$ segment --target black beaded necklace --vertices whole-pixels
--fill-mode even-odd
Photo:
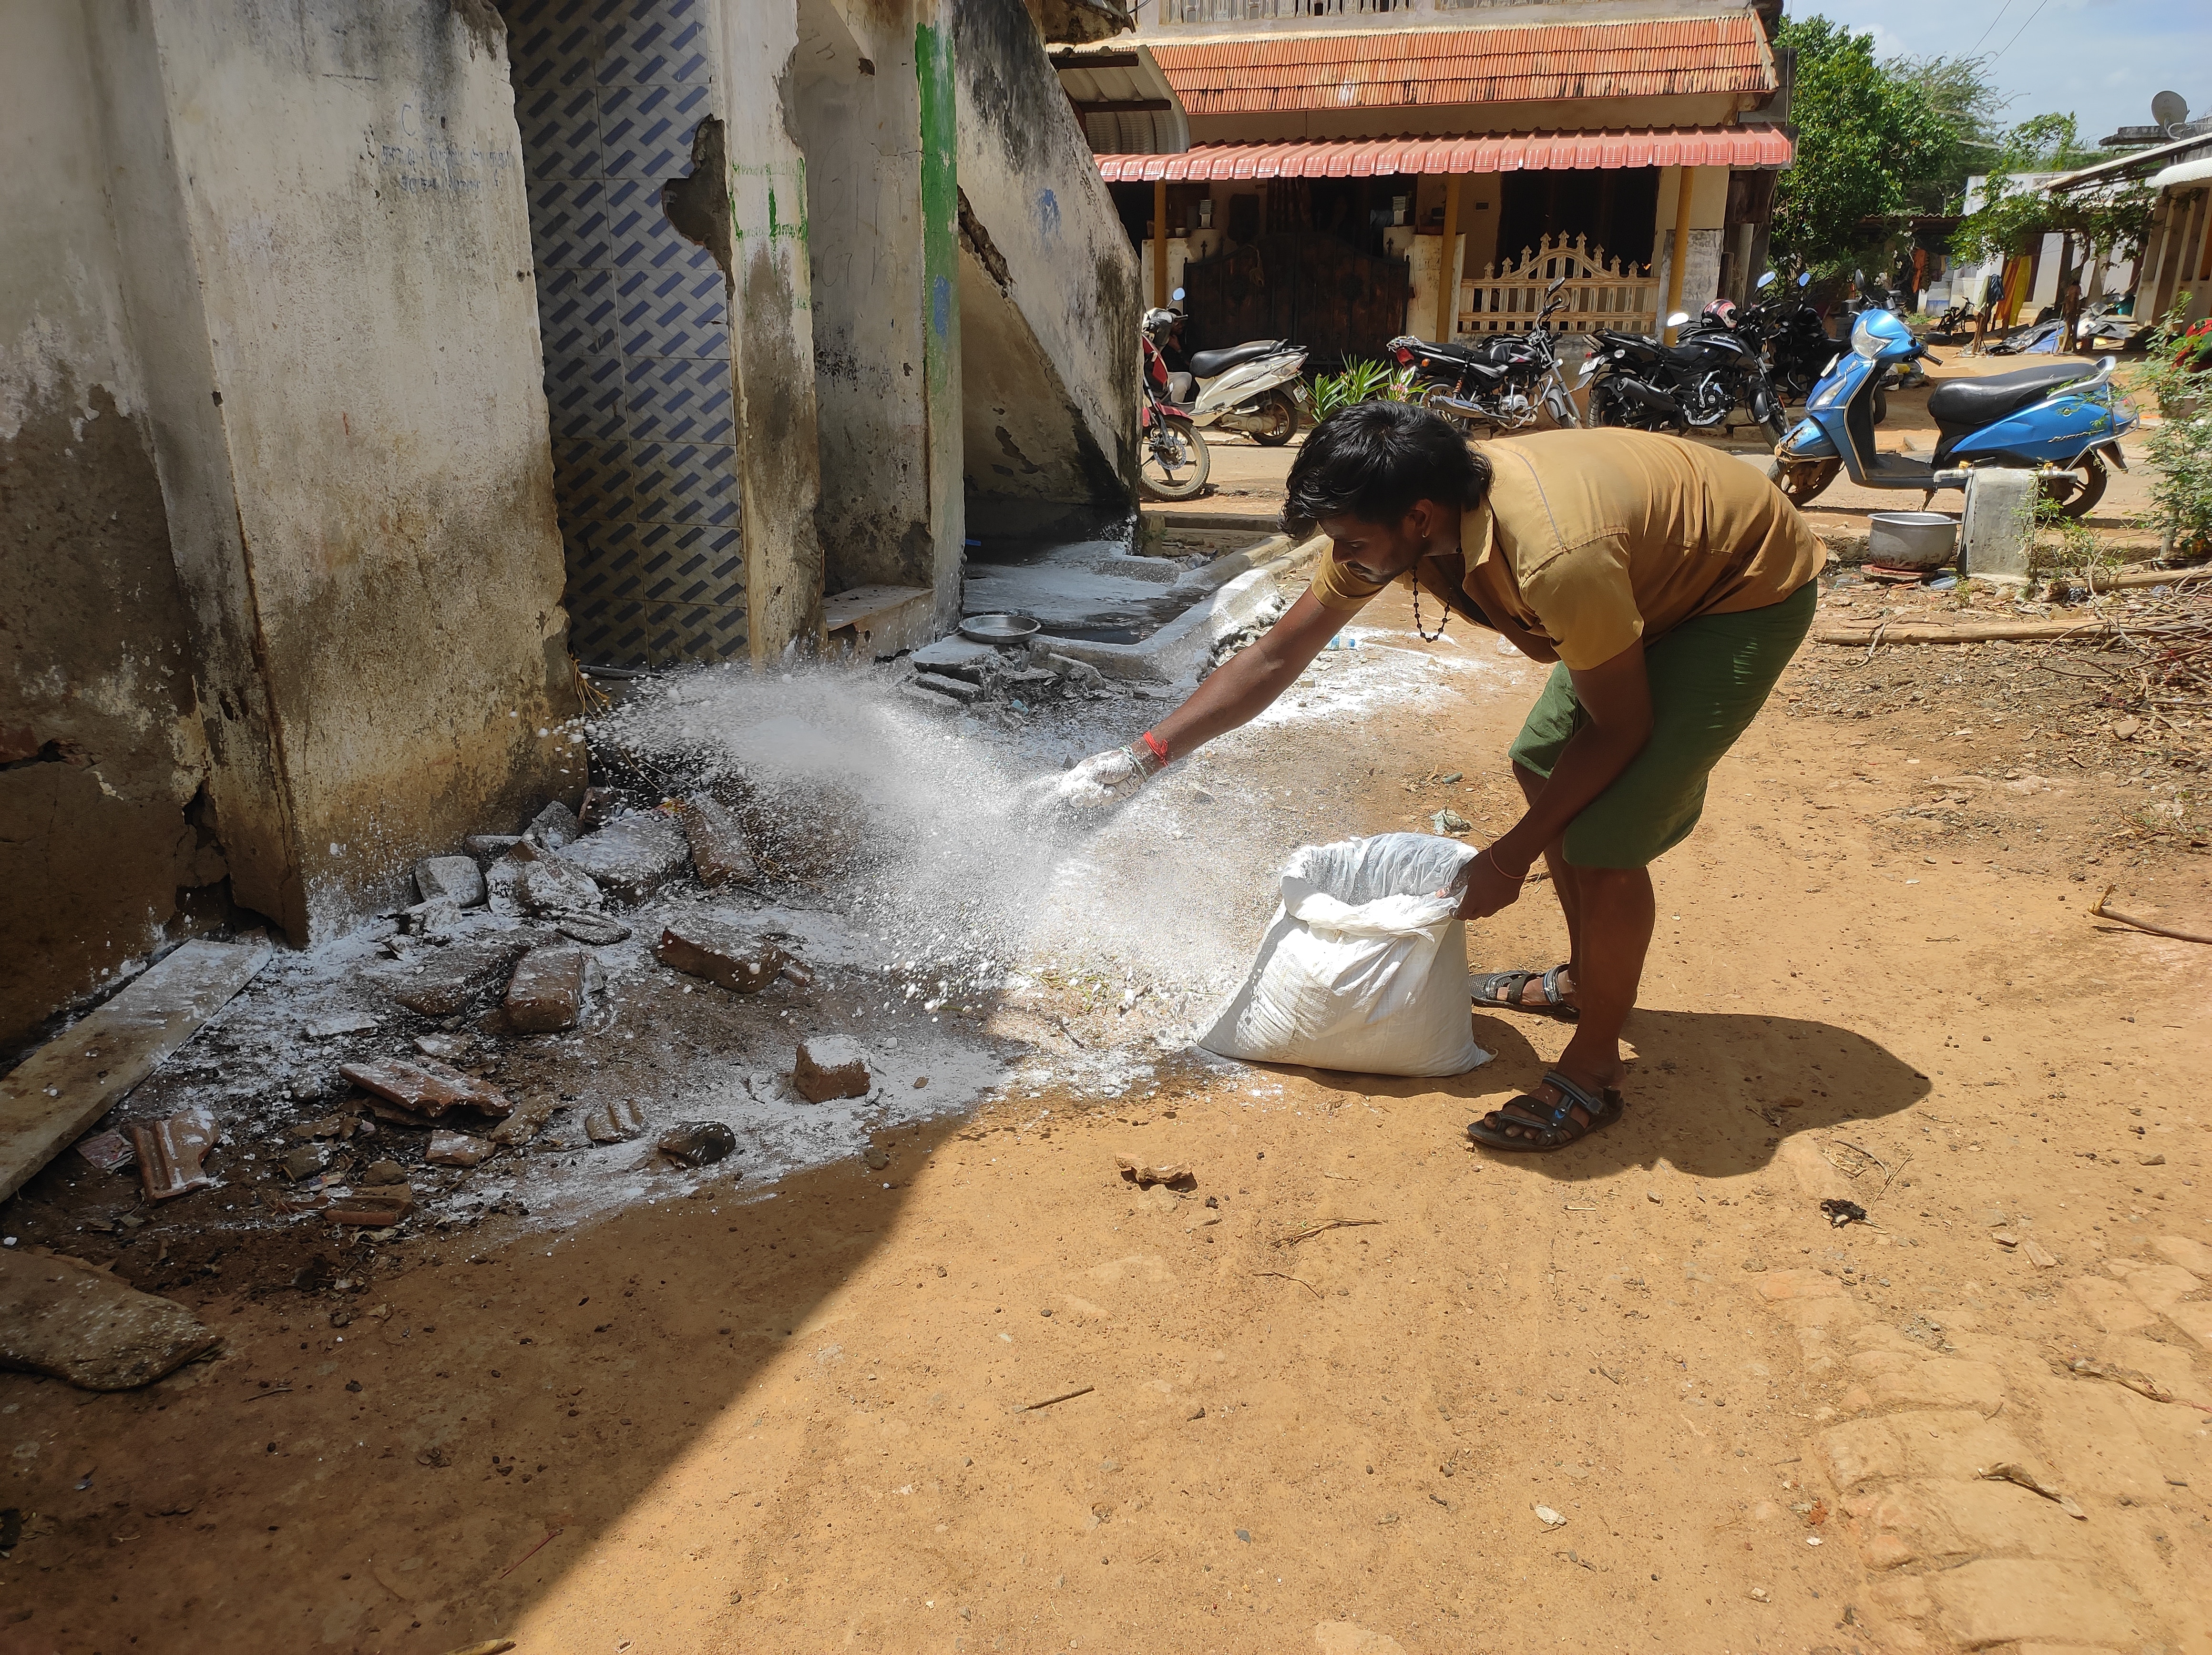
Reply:
[[[1413,568],[1413,609],[1417,635],[1425,642],[1438,641],[1443,638],[1450,614],[1449,607],[1447,603],[1445,615],[1440,619],[1437,632],[1431,635],[1424,629],[1419,602],[1421,590],[1419,561]]]

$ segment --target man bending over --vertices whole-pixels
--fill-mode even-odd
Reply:
[[[1557,664],[1509,752],[1527,812],[1470,865],[1461,915],[1479,918],[1515,901],[1537,856],[1545,858],[1569,929],[1570,960],[1548,970],[1503,973],[1479,979],[1476,1003],[1574,1021],[1577,1032],[1542,1083],[1468,1127],[1473,1140],[1495,1150],[1549,1151],[1610,1124],[1621,1115],[1620,1037],[1636,997],[1655,919],[1650,863],[1686,837],[1700,816],[1709,772],[1748,725],[1809,628],[1825,550],[1778,490],[1743,461],[1668,436],[1615,430],[1554,431],[1471,446],[1435,415],[1403,404],[1375,401],[1338,412],[1314,428],[1290,473],[1284,526],[1300,536],[1317,526],[1333,543],[1307,591],[1266,634],[1208,677],[1188,700],[1134,743],[1088,759],[1072,779],[1078,794],[1118,799],[1212,737],[1246,724],[1287,689],[1343,624],[1394,580],[1413,588],[1417,627],[1425,599],[1449,616],[1497,631],[1532,659]]]

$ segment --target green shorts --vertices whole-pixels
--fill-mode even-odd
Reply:
[[[1647,743],[1621,774],[1571,823],[1565,835],[1565,860],[1572,866],[1623,868],[1645,866],[1686,837],[1700,817],[1709,772],[1753,719],[1810,627],[1817,603],[1817,581],[1808,581],[1780,603],[1753,610],[1694,617],[1645,646],[1654,725]],[[1546,778],[1586,717],[1565,666],[1556,666],[1509,752],[1514,764]]]

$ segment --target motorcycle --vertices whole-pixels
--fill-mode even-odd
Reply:
[[[1588,388],[1590,425],[1681,432],[1719,428],[1740,405],[1772,437],[1778,440],[1787,427],[1756,345],[1727,326],[1710,326],[1686,332],[1674,347],[1644,336],[1595,330],[1577,388]],[[1668,327],[1682,330],[1692,319],[1683,312],[1668,318]]]
[[[1523,428],[1544,414],[1558,427],[1574,427],[1579,423],[1562,371],[1555,336],[1543,323],[1568,302],[1559,294],[1565,278],[1553,282],[1529,332],[1493,335],[1467,345],[1424,342],[1409,335],[1389,341],[1385,351],[1402,368],[1410,368],[1423,406],[1466,429],[1477,424],[1488,430]]]
[[[1300,415],[1298,395],[1307,350],[1284,340],[1254,341],[1229,349],[1189,354],[1188,372],[1169,372],[1168,392],[1194,427],[1242,433],[1266,446],[1282,446],[1297,433]],[[1184,319],[1176,312],[1158,308],[1146,312],[1143,324],[1147,334],[1163,350]]]
[[[1941,364],[1893,313],[1869,310],[1854,323],[1848,350],[1814,390],[1803,420],[1776,446],[1779,487],[1800,507],[1820,494],[1841,471],[1861,487],[1919,490],[1929,500],[1938,488],[1963,488],[1976,467],[2030,469],[2040,474],[2040,492],[2069,518],[2083,517],[2100,498],[2108,481],[2107,463],[2126,469],[2118,439],[2139,421],[2112,385],[2115,360],[2061,361],[1988,378],[1950,381],[1929,393],[1927,409],[1938,426],[1939,440],[1932,461],[1875,451],[1871,406],[1873,390],[1883,369],[1923,360]]]
[[[1194,498],[1204,489],[1210,470],[1210,456],[1204,440],[1187,414],[1170,396],[1170,378],[1164,358],[1149,330],[1140,330],[1143,365],[1139,411],[1139,484],[1149,496],[1167,501]]]

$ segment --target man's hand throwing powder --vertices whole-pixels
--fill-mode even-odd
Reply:
[[[1376,402],[1340,411],[1313,429],[1291,470],[1284,524],[1291,534],[1323,530],[1333,543],[1309,590],[1265,635],[1207,678],[1192,697],[1135,743],[1089,759],[1069,778],[1075,793],[1102,801],[1126,797],[1169,763],[1256,716],[1293,682],[1345,621],[1395,580],[1447,614],[1498,632],[1533,660],[1558,664],[1509,752],[1528,810],[1471,865],[1462,914],[1484,917],[1515,901],[1537,856],[1547,861],[1569,930],[1571,960],[1548,970],[1506,972],[1479,979],[1476,1003],[1577,1021],[1571,1042],[1540,1084],[1468,1128],[1474,1141],[1497,1150],[1549,1151],[1610,1124],[1621,1115],[1620,1036],[1634,1004],[1655,918],[1649,864],[1686,837],[1700,816],[1708,773],[1752,721],[1810,626],[1825,551],[1779,491],[1742,461],[1668,436],[1620,431],[1556,431],[1470,446],[1438,417],[1405,404]]]

